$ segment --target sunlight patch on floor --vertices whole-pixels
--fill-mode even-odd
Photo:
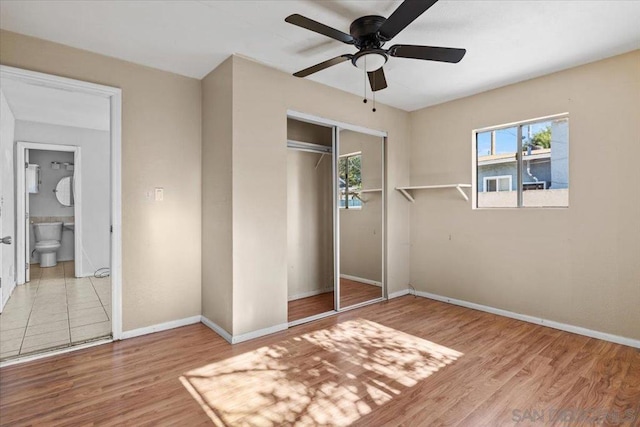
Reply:
[[[441,369],[461,357],[462,353],[431,342],[364,319],[357,319],[338,324],[330,328],[311,332],[187,372],[180,379],[216,425],[251,425],[272,426],[284,424],[307,425],[329,424],[334,425],[349,425]]]

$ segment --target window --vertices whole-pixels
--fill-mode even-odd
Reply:
[[[506,175],[504,176],[498,176],[484,177],[484,181],[483,192],[511,191],[512,187],[512,175]]]
[[[565,114],[542,119],[526,121],[513,125],[495,127],[474,132],[476,180],[476,207],[481,208],[504,207],[567,207],[569,198],[568,145],[568,133],[569,117]]]
[[[339,181],[339,207],[346,209],[360,209],[363,203],[359,197],[359,192],[362,188],[361,171],[361,151],[340,156],[338,163]]]

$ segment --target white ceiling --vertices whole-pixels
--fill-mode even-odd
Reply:
[[[107,98],[56,89],[25,83],[10,79],[2,79],[0,83],[0,89],[3,93],[16,120],[44,123],[65,126],[69,126],[109,131],[110,127],[110,103]]]
[[[355,48],[283,22],[286,15],[298,13],[346,32],[354,18],[368,14],[390,15],[400,2],[392,0],[368,1],[257,0],[229,1],[68,1],[47,0],[43,1],[0,1],[0,28],[45,39],[196,78],[202,78],[231,54],[241,54],[290,73],[344,53],[353,53]],[[377,101],[410,111],[640,48],[640,1],[520,0],[441,0],[387,45],[404,43],[466,48],[468,53],[459,65],[397,58],[391,58],[385,68],[389,87],[377,93]],[[364,91],[363,73],[346,62],[307,78],[359,95]]]

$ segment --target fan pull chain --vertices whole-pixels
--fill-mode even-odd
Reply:
[[[365,61],[364,80],[364,96],[363,103],[367,104],[367,78],[366,65],[366,61],[367,59],[365,55],[364,61]]]
[[[375,95],[376,81],[376,75],[374,72],[373,79],[373,86],[372,91],[373,105],[372,112],[376,113],[376,106]]]
[[[375,94],[375,90],[373,93],[373,106],[372,111],[375,112],[376,112],[376,107]]]

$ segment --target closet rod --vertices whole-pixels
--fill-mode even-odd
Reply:
[[[297,150],[304,151],[319,153],[323,153],[327,154],[332,153],[332,147],[323,145],[305,142],[292,140],[287,140],[287,146],[288,148]]]

